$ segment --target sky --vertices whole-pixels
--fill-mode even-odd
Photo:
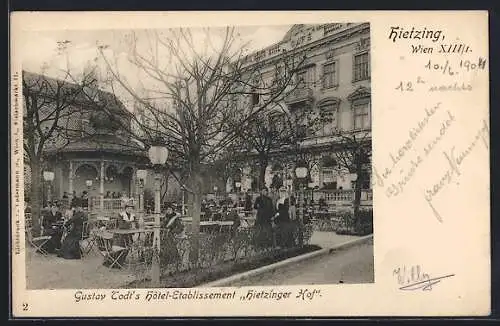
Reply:
[[[105,50],[106,58],[113,59],[114,65],[131,87],[136,88],[145,81],[136,67],[128,61],[129,48],[124,40],[130,31],[120,30],[58,30],[54,31],[25,32],[22,43],[23,69],[31,72],[40,73],[57,78],[62,78],[69,65],[69,70],[76,76],[81,75],[86,65],[93,63],[101,67],[101,72],[106,72],[106,65],[102,57],[97,50],[98,45],[106,45],[108,49]],[[278,26],[242,26],[236,27],[237,38],[235,47],[245,46],[246,52],[250,53],[280,41],[292,26],[287,24]],[[196,52],[206,47],[206,34],[199,30],[192,30],[195,47],[199,47]],[[134,31],[138,35],[137,48],[147,54],[150,48],[146,38],[140,36],[146,31]],[[216,45],[221,42],[223,29],[210,29],[211,43]],[[130,110],[131,97],[125,90],[114,91]],[[58,50],[58,42],[66,40],[72,42],[65,54]],[[160,33],[168,33],[168,30],[156,30]],[[160,53],[159,57],[165,58],[169,56]],[[165,70],[169,66],[169,62],[165,62]]]

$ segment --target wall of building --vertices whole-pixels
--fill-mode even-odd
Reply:
[[[324,25],[295,25],[289,33],[288,38],[278,43],[249,56],[249,67],[260,60],[267,60],[280,51],[274,51],[274,48],[300,49],[296,46],[311,47],[307,52],[307,59],[303,66],[307,68],[305,85],[299,86],[311,89],[312,95],[311,101],[297,102],[287,105],[290,112],[294,106],[300,110],[308,109],[312,111],[311,116],[319,117],[321,107],[326,103],[334,104],[333,121],[315,126],[315,133],[308,135],[312,138],[325,138],[324,143],[334,142],[332,135],[338,130],[350,131],[354,129],[354,115],[353,102],[350,97],[362,88],[366,89],[368,95],[359,101],[367,102],[369,124],[367,129],[371,129],[370,72],[370,32],[367,24],[328,24]],[[324,152],[319,155],[315,154],[316,165],[313,182],[321,188],[325,183],[331,183],[335,182],[337,187],[346,190],[352,189],[352,181],[356,179],[356,175],[340,170],[336,167],[326,167],[321,164],[321,155],[328,155],[328,152]],[[368,54],[368,75],[360,81],[355,79],[355,57],[362,54]],[[323,82],[323,73],[324,65],[334,63],[336,73],[331,87],[325,88]],[[258,69],[263,72],[262,81],[269,81],[274,75],[274,70],[280,60],[269,61],[269,65]],[[330,42],[336,33],[348,35],[353,30],[352,37],[343,37],[337,42]],[[246,108],[249,104],[249,98],[240,98],[240,106]],[[268,169],[266,180],[271,180],[273,173]],[[306,142],[313,144],[315,141],[306,140]],[[294,85],[289,88],[300,87]]]

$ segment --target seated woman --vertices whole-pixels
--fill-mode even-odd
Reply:
[[[61,249],[58,256],[67,259],[81,259],[80,242],[83,228],[83,224],[85,217],[82,206],[82,202],[79,200],[75,200],[72,204],[74,211],[71,218],[64,223],[67,233],[65,238],[62,244]]]
[[[65,222],[71,219],[73,215],[73,210],[70,208],[66,208],[65,210],[64,208],[63,218],[64,222]]]
[[[237,231],[241,224],[240,218],[238,214],[237,208],[237,204],[235,204],[231,209],[230,207],[229,211],[226,216],[226,220],[228,221],[232,221],[233,223],[231,227],[231,233],[233,236],[236,235]]]
[[[128,202],[125,206],[125,210],[119,214],[118,227],[120,229],[127,229],[138,228],[138,221],[132,211],[134,205]],[[133,242],[133,238],[132,234],[128,234],[117,237],[116,241],[116,245],[124,247],[127,247]]]
[[[46,236],[50,236],[51,238],[44,246],[45,250],[50,253],[54,253],[61,248],[61,238],[63,234],[62,221],[62,215],[59,211],[59,209],[55,203],[51,205],[51,206],[49,211],[45,212],[42,225],[43,229],[43,234]]]

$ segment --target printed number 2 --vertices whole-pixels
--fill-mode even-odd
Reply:
[[[22,306],[23,311],[28,311],[29,306],[28,303],[23,303]]]

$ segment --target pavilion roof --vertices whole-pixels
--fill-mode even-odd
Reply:
[[[98,135],[95,135],[91,137],[79,139],[70,143],[62,148],[58,149],[53,148],[51,149],[47,149],[47,154],[74,152],[97,152],[118,153],[128,155],[135,155],[143,157],[147,157],[147,153],[145,149],[137,143],[114,134],[102,134]]]

